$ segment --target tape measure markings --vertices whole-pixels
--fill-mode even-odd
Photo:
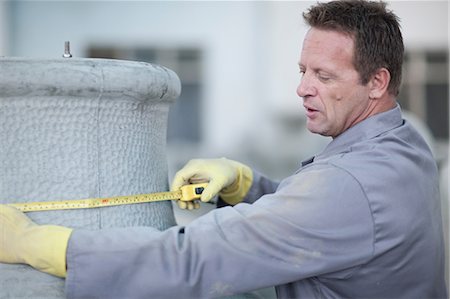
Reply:
[[[99,208],[113,206],[161,201],[170,200],[178,200],[189,201],[200,198],[202,192],[207,185],[206,183],[181,186],[180,191],[163,192],[144,194],[125,196],[121,196],[101,198],[93,198],[77,200],[66,200],[58,201],[36,202],[14,203],[6,204],[16,208],[24,212],[49,211],[54,210],[63,210],[82,209]]]

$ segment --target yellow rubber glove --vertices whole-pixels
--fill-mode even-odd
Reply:
[[[253,183],[253,172],[249,167],[236,161],[221,158],[219,159],[198,159],[190,160],[181,170],[176,173],[172,183],[171,190],[176,191],[182,186],[188,184],[204,182],[209,182],[208,186],[204,190],[200,198],[202,202],[208,202],[215,196],[219,194],[222,199],[229,204],[234,205],[242,201]],[[191,209],[196,208],[195,203],[189,202],[177,201],[179,207],[183,209]]]
[[[66,277],[66,251],[69,238],[72,230],[66,227],[50,225],[37,225],[23,213],[17,209],[6,205],[0,205],[0,262],[5,263],[20,263],[27,264],[38,270],[57,276],[62,277]]]

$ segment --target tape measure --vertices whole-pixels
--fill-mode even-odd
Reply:
[[[54,210],[84,209],[105,207],[131,204],[152,202],[170,200],[174,200],[191,201],[200,198],[201,195],[204,189],[207,185],[207,183],[203,183],[197,184],[184,185],[177,191],[143,194],[127,196],[121,196],[102,198],[93,198],[77,200],[66,200],[56,201],[36,202],[16,203],[6,204],[12,206],[24,212],[49,211]]]

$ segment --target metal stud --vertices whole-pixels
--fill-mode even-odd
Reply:
[[[71,58],[72,56],[72,54],[70,52],[70,43],[69,41],[65,41],[64,52],[65,53],[61,56],[64,58]]]

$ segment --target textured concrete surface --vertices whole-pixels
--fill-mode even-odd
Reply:
[[[180,95],[180,81],[175,73],[160,66],[137,62],[100,59],[54,59],[44,60],[2,57],[0,61],[0,186],[0,203],[103,197],[166,191],[168,187],[166,152],[166,130],[169,105]],[[164,229],[176,224],[170,201],[154,203],[84,210],[36,212],[27,214],[37,223],[62,225],[70,227],[95,229],[107,227],[150,226]],[[0,264],[0,298],[64,298],[63,280],[36,271],[27,266]]]

